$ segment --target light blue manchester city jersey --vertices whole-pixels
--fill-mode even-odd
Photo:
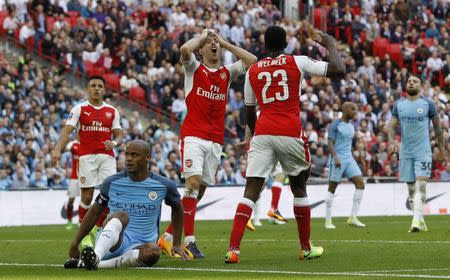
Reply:
[[[345,122],[341,120],[336,120],[330,125],[328,133],[328,138],[334,141],[335,150],[337,155],[341,161],[348,161],[353,159],[352,152],[352,143],[355,131],[353,124]]]
[[[401,137],[400,158],[414,158],[427,157],[431,156],[431,149],[429,135],[429,124],[431,119],[437,115],[436,106],[432,101],[423,97],[421,97],[415,101],[411,101],[406,98],[402,98],[395,103],[392,110],[392,115],[398,119],[400,123],[401,133]]]

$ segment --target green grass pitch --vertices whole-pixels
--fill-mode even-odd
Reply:
[[[75,231],[68,231],[62,226],[0,227],[0,279],[196,279],[292,279],[296,278],[315,279],[450,279],[450,216],[426,216],[429,232],[408,233],[411,217],[364,217],[360,219],[367,224],[367,228],[361,229],[347,226],[344,218],[335,218],[334,223],[338,228],[334,230],[324,230],[324,219],[313,219],[311,240],[317,245],[322,245],[326,251],[320,259],[300,262],[297,258],[298,242],[296,224],[294,220],[290,220],[286,225],[271,225],[263,220],[264,227],[258,227],[256,232],[246,232],[241,248],[241,264],[228,265],[224,261],[232,221],[199,221],[196,225],[197,243],[206,255],[206,259],[189,262],[162,257],[155,267],[148,269],[114,269],[93,271],[77,270],[64,270],[62,265],[66,258],[69,245]]]

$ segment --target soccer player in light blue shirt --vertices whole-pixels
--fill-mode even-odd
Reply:
[[[345,102],[342,106],[343,115],[341,119],[333,122],[329,128],[328,137],[328,148],[330,153],[329,162],[329,184],[328,193],[326,199],[326,210],[325,229],[336,229],[332,222],[332,206],[334,194],[342,176],[346,177],[355,185],[356,189],[353,198],[353,204],[350,217],[347,221],[348,224],[358,227],[365,227],[366,225],[359,221],[357,217],[363,195],[364,187],[365,187],[361,171],[352,154],[352,143],[355,132],[354,127],[351,121],[357,112],[357,105],[351,102]]]
[[[126,266],[151,266],[159,260],[160,250],[156,243],[158,237],[161,209],[163,201],[172,208],[172,222],[174,229],[173,253],[185,259],[190,259],[181,248],[181,238],[183,222],[183,209],[175,183],[154,173],[148,171],[151,149],[150,145],[142,140],[135,140],[127,143],[125,152],[127,171],[116,174],[105,179],[93,206],[88,211],[70,248],[69,255],[73,260],[65,263],[65,268],[73,268],[83,266],[89,270],[100,268],[110,268]],[[76,260],[79,255],[78,247],[83,237],[87,235],[95,223],[98,217],[106,207],[110,208],[110,214],[104,224],[103,228],[97,236],[95,248],[89,247],[84,248],[81,253],[81,262]]]
[[[390,153],[398,153],[398,148],[395,140],[396,130],[399,124],[401,132],[400,161],[400,180],[407,183],[409,195],[409,202],[413,210],[413,218],[410,232],[428,231],[423,216],[423,208],[426,197],[426,187],[427,181],[431,174],[432,154],[430,143],[429,130],[430,119],[433,124],[439,150],[437,161],[444,161],[446,156],[444,144],[444,139],[435,105],[431,100],[423,97],[419,94],[422,89],[422,80],[420,76],[416,75],[412,75],[408,77],[406,88],[407,94],[407,98],[403,98],[395,102],[392,111],[392,118],[390,122],[389,135],[389,149]]]

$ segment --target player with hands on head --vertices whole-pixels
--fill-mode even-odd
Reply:
[[[182,201],[184,209],[184,222],[185,248],[196,258],[204,258],[204,254],[197,246],[195,235],[195,218],[198,202],[202,197],[207,186],[215,183],[215,174],[220,162],[220,158],[224,141],[225,116],[230,84],[235,77],[244,75],[247,68],[258,60],[255,56],[247,51],[228,42],[210,29],[205,29],[200,35],[188,41],[180,47],[181,61],[185,75],[185,86],[184,91],[186,96],[187,114],[181,126],[180,147],[182,166],[182,173],[185,179],[185,189]],[[173,237],[171,224],[157,242],[165,254],[170,255]],[[231,65],[221,66],[221,56],[222,48],[228,50],[239,60]],[[196,49],[201,57],[201,62],[197,60],[194,54]]]

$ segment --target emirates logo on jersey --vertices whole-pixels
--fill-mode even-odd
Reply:
[[[222,80],[226,80],[227,76],[226,73],[222,73],[221,72],[220,77]]]
[[[112,119],[112,113],[111,112],[107,112],[106,111],[105,116],[110,119],[111,117]]]
[[[190,168],[192,166],[193,162],[193,160],[192,159],[188,159],[184,161],[186,162],[185,163],[186,167]]]

